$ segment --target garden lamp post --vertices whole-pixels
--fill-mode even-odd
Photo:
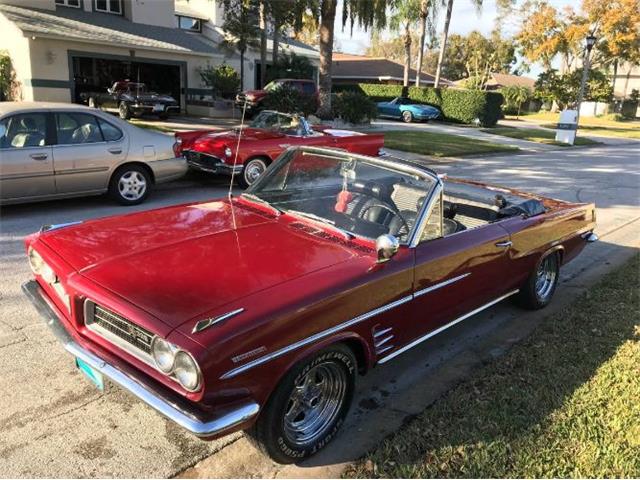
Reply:
[[[585,40],[585,48],[583,60],[583,71],[581,83],[578,97],[577,102],[577,109],[576,130],[578,127],[580,116],[580,110],[583,99],[585,87],[587,81],[589,69],[589,61],[590,53],[597,40],[597,39],[594,35],[590,33]]]

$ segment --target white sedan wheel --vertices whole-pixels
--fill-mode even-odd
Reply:
[[[147,182],[145,177],[138,171],[133,170],[124,172],[120,177],[118,181],[118,190],[120,195],[125,199],[133,202],[137,201],[145,195],[147,188]]]

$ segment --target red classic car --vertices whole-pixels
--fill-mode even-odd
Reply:
[[[182,150],[190,167],[205,172],[230,175],[234,170],[242,186],[246,187],[252,184],[283,151],[292,146],[309,146],[339,148],[350,152],[377,156],[383,145],[385,137],[381,134],[368,134],[319,126],[311,127],[303,117],[271,111],[262,111],[251,123],[249,127],[227,131],[205,131],[183,132],[175,134],[182,143]]]
[[[337,432],[351,404],[357,374],[389,361],[431,337],[512,295],[528,308],[542,308],[550,302],[557,285],[560,267],[575,257],[587,243],[595,240],[595,205],[569,203],[507,189],[440,177],[424,166],[397,159],[368,157],[330,149],[288,149],[248,191],[236,196],[66,225],[49,226],[25,239],[28,256],[35,278],[22,288],[73,356],[80,370],[101,388],[105,377],[140,398],[152,408],[198,436],[209,440],[241,429],[273,459],[283,463],[299,461],[326,445]]]

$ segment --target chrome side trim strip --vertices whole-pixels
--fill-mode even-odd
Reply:
[[[470,275],[472,272],[468,272],[458,276],[439,283],[418,291],[414,293],[414,298],[420,296],[438,289],[456,282]]]
[[[282,348],[273,352],[227,372],[220,377],[221,380],[229,379],[254,367],[260,365],[306,345],[333,334],[334,333],[348,327],[408,302],[413,299],[413,295],[409,295],[390,303],[363,314],[350,320],[326,330],[317,333],[311,336]]]
[[[197,333],[202,331],[214,325],[224,321],[245,311],[245,308],[239,308],[237,309],[218,316],[205,319],[201,320],[197,322],[192,330],[192,333]]]
[[[382,330],[375,332],[373,335],[374,338],[377,338],[391,331],[393,327],[389,327]]]
[[[382,364],[394,358],[402,353],[436,335],[458,323],[488,308],[510,296],[516,294],[519,290],[516,289],[474,310],[431,332],[417,339],[387,356],[379,360],[378,363]]]

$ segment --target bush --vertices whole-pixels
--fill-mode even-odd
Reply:
[[[297,55],[293,52],[289,55],[280,55],[276,64],[267,69],[266,76],[267,83],[273,80],[281,78],[306,79],[313,79],[314,75],[314,68],[309,58]]]
[[[17,90],[18,85],[15,78],[15,74],[10,56],[9,56],[8,52],[3,50],[4,51],[0,51],[0,101],[4,101],[14,99],[18,99]]]
[[[314,113],[317,109],[317,102],[315,97],[311,95],[305,95],[297,89],[286,84],[282,84],[275,89],[269,92],[265,97],[263,103],[265,109],[274,110],[285,113],[301,113],[306,116]]]
[[[532,93],[528,87],[516,85],[511,85],[500,88],[499,92],[504,96],[504,102],[503,109],[506,114],[515,114],[519,116],[522,105],[529,100],[530,100]]]
[[[500,117],[503,97],[500,93],[474,90],[462,90],[450,88],[416,87],[410,87],[406,89],[400,85],[362,84],[351,84],[347,85],[336,85],[335,92],[354,91],[366,95],[374,102],[387,101],[402,95],[404,91],[409,98],[417,103],[432,105],[440,109],[446,120],[453,122],[471,124],[478,118],[481,125],[489,127],[495,125]]]
[[[368,96],[356,91],[343,91],[335,96],[332,102],[334,116],[340,118],[346,122],[354,124],[369,121],[377,117],[377,108],[375,103]]]
[[[215,67],[208,65],[204,68],[200,68],[199,72],[202,82],[213,90],[213,94],[214,98],[225,98],[223,99],[233,98],[240,88],[240,78],[238,72],[229,65],[223,63]]]

